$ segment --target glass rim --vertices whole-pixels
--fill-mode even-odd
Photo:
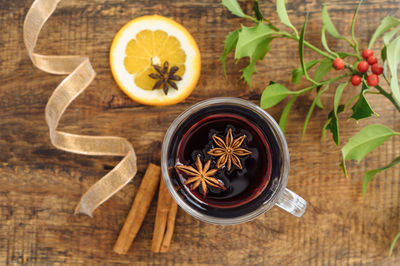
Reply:
[[[273,207],[285,189],[287,184],[290,165],[288,146],[284,135],[276,121],[263,109],[251,102],[243,99],[230,97],[216,97],[199,102],[191,106],[176,117],[167,130],[163,141],[161,155],[161,167],[163,179],[171,195],[178,205],[186,212],[199,220],[214,224],[228,225],[244,223],[254,219],[267,211]],[[276,140],[282,149],[282,162],[283,164],[280,182],[269,200],[265,202],[255,210],[241,216],[225,218],[211,216],[200,212],[194,209],[182,199],[174,188],[174,187],[169,176],[168,167],[168,151],[170,146],[170,142],[177,128],[191,115],[207,107],[214,105],[220,105],[222,104],[226,104],[242,106],[256,113],[266,121],[275,135]]]

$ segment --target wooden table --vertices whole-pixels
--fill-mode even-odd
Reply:
[[[394,138],[365,159],[361,164],[349,163],[351,179],[346,179],[339,168],[340,151],[331,140],[320,141],[321,128],[332,106],[332,90],[323,96],[324,110],[316,110],[312,118],[304,142],[300,142],[301,126],[313,97],[303,96],[295,105],[290,118],[287,138],[291,154],[291,171],[288,187],[306,199],[309,207],[304,217],[299,219],[277,208],[249,223],[233,226],[218,226],[199,222],[179,209],[172,246],[167,254],[154,254],[150,251],[155,212],[155,200],[128,255],[123,256],[113,253],[112,248],[126,216],[148,162],[159,163],[161,142],[168,126],[179,113],[198,101],[218,96],[235,96],[259,103],[260,94],[271,79],[291,87],[290,80],[291,70],[298,67],[297,44],[286,40],[274,40],[272,51],[258,67],[259,73],[254,80],[254,89],[250,90],[240,79],[240,70],[245,63],[234,64],[232,57],[228,61],[228,77],[225,78],[218,58],[223,50],[224,36],[245,21],[233,17],[217,0],[161,1],[125,1],[121,0],[63,1],[42,32],[37,51],[47,54],[83,54],[89,56],[98,75],[87,91],[74,102],[62,119],[61,128],[68,132],[124,136],[134,144],[138,158],[138,174],[132,182],[94,212],[94,218],[73,215],[73,211],[81,195],[96,181],[118,162],[119,158],[82,156],[58,150],[51,145],[44,117],[44,108],[49,96],[63,77],[44,73],[31,64],[22,41],[22,27],[25,14],[33,1],[0,1],[0,78],[0,264],[23,264],[32,265],[55,264],[127,264],[278,265],[395,265],[400,263],[400,243],[395,249],[393,257],[387,258],[390,243],[400,228],[400,171],[399,166],[380,175],[371,182],[366,199],[361,196],[362,172],[380,166],[399,155],[400,139]],[[141,105],[132,101],[117,87],[111,75],[108,60],[109,46],[114,35],[123,24],[137,16],[158,13],[175,19],[186,26],[198,42],[202,55],[202,73],[198,86],[185,102],[169,107],[158,108]],[[366,0],[360,12],[356,30],[363,49],[382,18],[388,14],[399,16],[400,4],[395,1]],[[300,28],[306,12],[310,12],[307,40],[320,47],[321,9],[322,1],[293,1],[287,5],[293,24]],[[344,142],[367,123],[381,122],[400,132],[399,115],[383,97],[370,97],[374,110],[381,115],[359,123],[344,119],[340,123]],[[331,17],[341,32],[349,32],[353,11],[358,1],[329,1]],[[278,22],[273,1],[261,1],[264,12],[274,22]],[[349,50],[345,43],[329,38],[331,48],[337,50]],[[268,111],[278,119],[283,108],[281,104]],[[356,93],[357,88],[347,87],[345,94],[347,98]],[[251,1],[241,1],[245,10],[251,11]],[[307,51],[307,58],[314,56],[311,51]],[[302,85],[293,89],[307,85],[303,79]]]

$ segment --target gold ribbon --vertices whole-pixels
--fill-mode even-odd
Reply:
[[[52,94],[46,106],[45,115],[49,130],[51,142],[56,148],[70,152],[88,155],[100,155],[125,156],[120,163],[116,166],[107,174],[89,188],[81,198],[79,203],[75,210],[75,214],[82,213],[92,216],[93,211],[104,202],[126,185],[135,175],[137,171],[136,162],[136,156],[133,147],[126,139],[112,136],[97,136],[79,135],[58,131],[57,127],[61,117],[66,109],[72,102],[76,98],[85,90],[92,81],[96,74],[90,63],[89,58],[81,56],[70,56],[42,55],[33,52],[41,29],[47,20],[55,10],[57,5],[62,0],[35,0],[27,14],[24,23],[24,42],[33,64],[38,68],[46,72],[54,74],[69,74],[57,87]]]

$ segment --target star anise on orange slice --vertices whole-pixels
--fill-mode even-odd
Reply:
[[[244,135],[234,139],[232,133],[232,129],[229,129],[227,134],[225,138],[225,141],[216,135],[212,136],[213,139],[217,147],[207,153],[215,157],[219,157],[217,163],[217,167],[220,168],[226,164],[228,170],[230,170],[232,163],[239,168],[242,169],[242,165],[239,156],[244,156],[252,153],[244,148],[240,148],[243,142],[245,137]]]
[[[202,191],[205,198],[207,191],[207,185],[224,190],[226,189],[214,176],[218,171],[218,169],[209,169],[210,167],[211,160],[208,160],[204,166],[203,166],[199,155],[196,160],[195,165],[197,169],[191,166],[179,165],[176,166],[177,169],[190,177],[183,183],[186,185],[191,184],[191,190],[195,189],[201,185]]]
[[[175,90],[179,90],[175,82],[183,79],[175,73],[179,70],[179,67],[175,66],[174,66],[169,69],[169,65],[168,61],[165,61],[162,67],[157,65],[153,65],[153,68],[159,73],[150,73],[149,76],[150,78],[158,80],[154,85],[152,89],[153,90],[160,88],[162,88],[166,96],[168,93],[169,87],[171,87],[175,89]]]

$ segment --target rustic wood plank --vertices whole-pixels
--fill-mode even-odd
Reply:
[[[61,127],[70,132],[124,136],[132,142],[137,152],[139,172],[133,181],[96,211],[93,218],[72,215],[74,208],[83,192],[118,162],[118,158],[82,156],[57,150],[49,143],[48,132],[44,119],[44,108],[49,95],[63,77],[46,74],[32,66],[22,42],[22,26],[25,15],[32,1],[12,1],[0,0],[0,226],[0,264],[21,264],[32,265],[55,264],[135,264],[272,265],[378,265],[395,265],[400,263],[399,244],[391,258],[386,257],[390,241],[400,229],[399,167],[389,170],[372,181],[366,199],[361,196],[362,172],[390,161],[399,154],[400,140],[396,137],[381,147],[360,164],[350,162],[349,169],[352,179],[345,179],[338,167],[340,160],[339,150],[329,139],[320,143],[320,130],[332,105],[332,90],[321,98],[327,109],[316,111],[312,117],[304,142],[300,143],[301,127],[312,97],[304,96],[295,104],[290,118],[287,138],[291,154],[291,174],[288,186],[309,202],[309,209],[303,218],[297,219],[277,208],[249,223],[226,227],[211,225],[197,221],[182,211],[178,211],[175,233],[170,251],[165,254],[153,254],[150,250],[156,206],[156,198],[128,255],[122,256],[112,253],[112,247],[128,212],[146,166],[150,162],[159,163],[161,144],[164,133],[174,118],[193,103],[212,97],[223,96],[241,97],[259,103],[259,96],[270,79],[290,86],[290,71],[298,66],[297,44],[286,40],[276,40],[272,45],[272,51],[258,67],[259,73],[254,80],[254,89],[250,90],[240,79],[240,69],[245,63],[234,64],[232,57],[228,59],[228,79],[224,77],[223,71],[217,59],[222,52],[224,36],[245,21],[233,17],[215,0],[128,1],[120,0],[62,1],[58,9],[46,25],[40,37],[38,51],[49,54],[83,54],[89,56],[98,75],[88,90],[73,103],[62,120]],[[113,36],[120,27],[135,16],[158,13],[175,19],[186,26],[198,42],[202,54],[203,66],[199,85],[186,101],[174,106],[159,108],[143,106],[132,101],[118,89],[109,71],[108,50]],[[398,17],[400,6],[396,0],[366,0],[361,10],[357,26],[361,47],[365,47],[369,38],[381,19],[388,14]],[[367,123],[381,122],[400,132],[399,115],[383,98],[372,97],[371,101],[374,109],[380,116],[358,123],[342,120],[340,124],[344,142]],[[288,1],[289,14],[295,26],[300,27],[306,12],[311,14],[306,39],[319,47],[320,13],[322,1],[294,1]],[[331,17],[341,32],[348,32],[353,11],[358,1],[329,1]],[[277,22],[273,1],[261,1],[264,12]],[[348,50],[345,43],[329,39],[331,49]],[[282,104],[268,111],[277,119],[283,107]],[[344,96],[349,98],[357,89],[348,87]],[[240,1],[245,10],[251,10],[250,1]],[[307,58],[314,56],[307,50]]]

